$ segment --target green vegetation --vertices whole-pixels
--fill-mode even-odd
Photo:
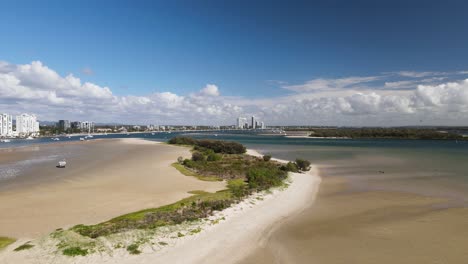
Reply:
[[[0,237],[0,250],[8,246],[16,241],[15,239],[7,237]]]
[[[139,249],[139,245],[134,243],[134,244],[129,245],[126,249],[127,249],[127,250],[130,254],[135,255],[139,254],[142,252]]]
[[[157,208],[149,209],[144,210],[124,215],[118,217],[102,223],[94,225],[78,225],[73,227],[72,230],[86,237],[95,238],[134,229],[153,229],[162,226],[179,224],[185,221],[192,221],[209,216],[213,211],[225,209],[230,206],[233,201],[231,193],[227,190],[214,193],[199,192],[199,194],[186,198],[175,203]]]
[[[224,141],[214,140],[199,140],[188,137],[174,137],[167,142],[170,144],[185,145],[194,146],[196,150],[203,150],[210,149],[216,153],[233,154],[242,154],[246,152],[246,148],[242,144],[235,142]]]
[[[287,175],[286,171],[281,170],[276,167],[270,167],[266,166],[264,167],[256,167],[250,168],[247,174],[247,182],[250,189],[257,190],[265,190],[271,187],[281,185],[282,181],[286,179]]]
[[[80,247],[71,247],[67,248],[62,251],[63,255],[70,256],[86,256],[88,253],[88,249],[83,249]]]
[[[309,161],[301,159],[296,159],[295,164],[296,164],[298,169],[302,171],[306,171],[310,170],[310,167],[311,163]]]
[[[466,139],[461,135],[451,132],[445,132],[434,129],[408,128],[327,128],[323,129],[314,129],[310,136],[315,137],[334,137],[357,138],[387,138],[410,139],[434,139],[438,140],[441,139],[462,140]]]
[[[31,242],[29,241],[27,242],[22,245],[21,245],[14,249],[14,251],[20,251],[29,249],[35,246],[29,243]]]
[[[264,155],[263,158],[264,161],[270,161],[271,159],[271,155]]]
[[[178,170],[178,171],[187,176],[193,176],[200,180],[205,181],[220,181],[224,180],[222,178],[206,176],[200,175],[197,173],[187,168],[183,165],[176,162],[171,165]]]
[[[244,180],[242,179],[234,179],[228,181],[228,188],[234,197],[239,198],[241,198],[245,196],[249,193],[248,187]]]

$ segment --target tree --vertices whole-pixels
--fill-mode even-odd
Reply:
[[[264,161],[266,162],[270,161],[271,157],[271,155],[264,155],[263,158]]]
[[[178,163],[181,164],[184,162],[184,158],[180,156],[177,158]]]
[[[196,162],[199,161],[205,161],[205,157],[202,153],[198,152],[193,152],[192,155],[192,160]]]
[[[296,159],[295,165],[296,164],[298,168],[298,169],[302,171],[306,171],[310,170],[310,167],[311,163],[307,160],[300,159]]]

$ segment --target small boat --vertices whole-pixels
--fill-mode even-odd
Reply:
[[[89,138],[93,138],[93,135],[89,134],[86,136]]]
[[[35,139],[31,136],[29,136],[25,139],[28,140],[32,140]]]
[[[4,143],[8,143],[12,141],[8,139],[3,139],[1,140],[0,141],[0,142]]]
[[[81,141],[85,141],[85,138],[80,137],[79,141],[80,140]]]
[[[61,160],[60,162],[59,160],[57,167],[60,168],[65,168],[66,164],[66,161],[65,160]]]
[[[154,136],[155,134],[156,133],[152,133],[150,134]]]
[[[57,138],[52,138],[52,140],[57,141],[61,140],[60,139],[60,138],[55,137]]]

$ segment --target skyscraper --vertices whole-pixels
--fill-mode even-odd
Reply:
[[[58,125],[59,129],[62,131],[66,131],[70,129],[71,127],[70,125],[70,121],[68,120],[59,120]]]
[[[37,122],[37,120],[36,115],[23,113],[22,115],[16,116],[16,130],[19,136],[33,135],[39,133],[39,122]]]
[[[12,127],[13,121],[12,116],[7,114],[0,114],[0,137],[9,137],[13,135],[13,125]]]
[[[256,121],[254,116],[252,116],[251,119],[251,128],[254,129],[256,128]]]

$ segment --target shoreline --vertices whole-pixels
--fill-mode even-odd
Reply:
[[[209,217],[209,221],[224,219],[216,225],[201,225],[202,231],[197,234],[178,241],[169,249],[164,249],[160,252],[151,252],[137,256],[131,256],[115,263],[129,264],[134,263],[153,263],[153,261],[184,264],[189,259],[191,263],[211,263],[216,264],[221,262],[234,264],[242,260],[257,249],[265,244],[269,237],[279,225],[288,219],[298,214],[313,203],[317,195],[321,181],[317,166],[312,165],[310,171],[303,173],[289,173],[289,186],[282,190],[275,188],[273,190],[251,195],[239,203],[232,206]],[[258,151],[248,148],[246,154],[258,157],[264,157]],[[225,257],[225,251],[236,252],[235,256]],[[272,158],[271,159],[285,164],[290,161]],[[223,251],[219,250],[219,244],[223,244]]]

